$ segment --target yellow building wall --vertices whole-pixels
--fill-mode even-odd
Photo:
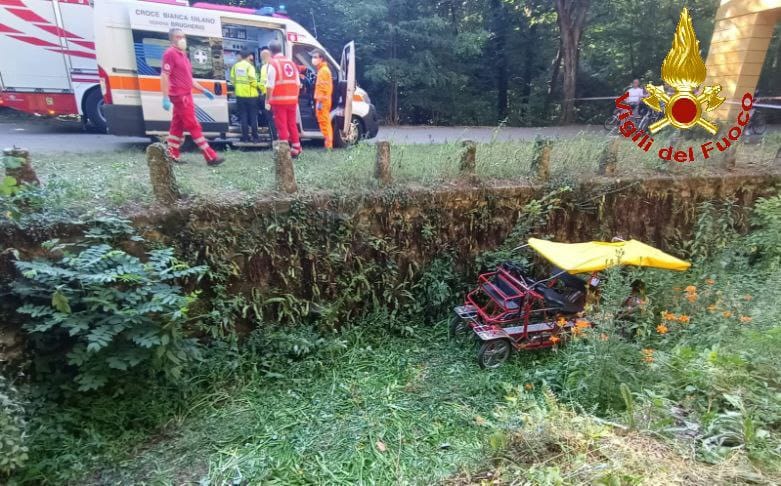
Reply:
[[[706,62],[707,74],[705,85],[720,84],[722,88],[721,94],[729,101],[739,101],[746,92],[753,94],[757,84],[775,25],[781,18],[781,0],[722,0],[716,15],[714,30]],[[740,105],[726,103],[710,114],[709,118],[725,121],[733,121],[737,115]]]

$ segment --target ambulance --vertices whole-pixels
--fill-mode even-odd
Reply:
[[[37,115],[50,116],[80,116],[88,123],[100,131],[106,131],[106,121],[102,111],[103,97],[100,90],[93,35],[93,10],[90,0],[0,0],[0,106]]]
[[[237,141],[239,130],[237,117],[232,114],[234,102],[228,81],[230,70],[241,51],[248,50],[255,53],[256,62],[260,59],[259,51],[273,41],[282,42],[284,53],[298,66],[302,84],[299,101],[298,123],[302,139],[322,139],[315,113],[313,95],[316,73],[311,63],[311,53],[315,48],[324,52],[334,77],[334,108],[331,115],[334,126],[334,144],[339,147],[356,143],[362,138],[372,138],[378,133],[378,122],[375,111],[366,92],[357,86],[355,80],[355,49],[353,41],[345,45],[338,63],[308,31],[294,21],[267,8],[259,10],[203,3],[188,4],[181,0],[135,1],[117,0],[94,0],[94,26],[98,73],[104,101],[103,109],[109,133],[117,135],[156,136],[167,134],[172,113],[163,110],[160,83],[161,57],[169,45],[168,33],[171,28],[181,29],[187,37],[187,53],[191,62],[194,79],[216,95],[212,101],[199,92],[193,91],[197,117],[207,137],[219,141]],[[264,143],[270,143],[269,131],[262,131]]]

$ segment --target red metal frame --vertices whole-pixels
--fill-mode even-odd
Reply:
[[[481,340],[508,339],[516,350],[527,349],[546,348],[554,345],[550,337],[559,335],[563,329],[568,329],[574,326],[573,316],[564,316],[552,308],[547,308],[544,296],[535,290],[532,282],[526,282],[523,277],[519,278],[500,266],[497,270],[479,275],[477,287],[466,295],[464,308],[475,311],[474,317],[464,319]],[[542,312],[544,318],[542,322],[530,324],[532,314]],[[481,305],[478,298],[479,294],[487,298],[487,303]],[[559,318],[564,318],[564,322],[560,325]]]

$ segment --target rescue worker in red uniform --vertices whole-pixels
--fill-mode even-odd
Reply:
[[[333,129],[330,116],[332,104],[333,88],[333,80],[331,71],[325,58],[322,52],[316,50],[311,53],[312,57],[312,63],[317,70],[317,75],[313,98],[314,97],[316,112],[316,116],[320,130],[324,137],[324,145],[326,149],[333,149]]]
[[[176,162],[180,162],[180,147],[184,140],[184,131],[189,132],[195,143],[202,152],[208,165],[215,166],[225,162],[209,145],[203,135],[201,126],[196,117],[192,91],[193,87],[203,93],[208,99],[213,100],[215,95],[195,81],[192,76],[192,68],[187,52],[187,46],[186,37],[181,29],[170,29],[169,34],[171,45],[165,52],[162,59],[161,80],[161,88],[163,95],[162,105],[164,110],[169,111],[173,103],[173,114],[167,141],[167,154]]]
[[[282,54],[282,44],[277,41],[273,41],[268,45],[272,56],[268,66],[266,109],[271,109],[279,141],[285,141],[289,143],[292,157],[297,157],[302,151],[297,124],[297,118],[300,81],[296,65]]]

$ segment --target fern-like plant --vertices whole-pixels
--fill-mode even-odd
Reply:
[[[171,377],[178,377],[185,362],[198,354],[197,340],[185,336],[183,330],[190,304],[196,295],[185,295],[176,282],[185,278],[197,278],[205,272],[205,267],[190,267],[176,259],[171,248],[151,250],[143,260],[126,252],[113,242],[118,234],[131,232],[129,226],[122,220],[106,221],[88,231],[84,242],[77,244],[63,244],[53,241],[44,245],[49,251],[49,257],[32,261],[17,261],[16,265],[22,277],[14,283],[13,290],[24,303],[17,311],[30,317],[25,329],[33,335],[31,341],[37,353],[54,357],[54,363],[69,366],[77,372],[75,378],[79,389],[85,391],[99,388],[121,373],[143,365],[153,372],[162,372]],[[67,363],[57,363],[63,356]]]

